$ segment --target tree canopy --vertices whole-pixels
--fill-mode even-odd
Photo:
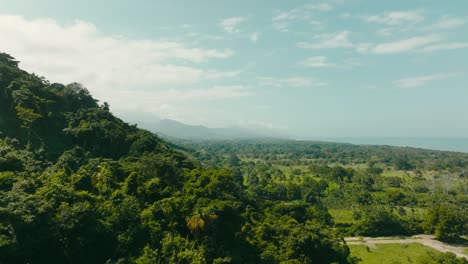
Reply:
[[[285,201],[275,205],[242,187],[242,175],[233,173],[241,161],[233,154],[230,159],[230,168],[208,168],[196,160],[177,150],[154,134],[126,123],[112,114],[107,103],[100,105],[83,85],[75,83],[67,85],[53,83],[18,68],[18,63],[11,55],[0,53],[0,263],[331,263],[346,263],[353,262],[341,237],[330,229],[330,217],[319,201],[308,194],[308,200],[291,204]],[[288,190],[286,197],[303,198],[297,191]]]

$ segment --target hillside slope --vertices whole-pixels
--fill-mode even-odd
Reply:
[[[320,200],[314,184],[302,187],[307,196],[293,201],[279,201],[274,203],[264,200],[255,192],[247,191],[229,169],[204,169],[152,133],[127,124],[113,115],[106,103],[100,105],[82,85],[74,83],[67,85],[53,83],[18,68],[18,62],[8,54],[0,53],[0,263],[287,263],[350,263],[349,252],[341,237],[331,230],[330,216]]]

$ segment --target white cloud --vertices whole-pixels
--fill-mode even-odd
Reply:
[[[434,44],[443,40],[440,36],[434,35],[429,35],[425,36],[421,36],[409,38],[392,42],[381,43],[376,45],[368,43],[365,43],[357,45],[357,51],[360,52],[365,53],[367,52],[379,54],[391,54],[402,53],[412,51],[416,49],[422,48],[430,44]]]
[[[307,22],[312,25],[323,27],[323,23],[319,21],[313,19],[314,15],[313,14],[314,11],[324,12],[332,10],[333,6],[328,3],[315,3],[311,4],[307,4],[297,8],[295,8],[277,13],[272,19],[273,23],[273,28],[281,32],[288,32],[290,24],[297,21],[303,21]]]
[[[289,20],[293,20],[299,17],[299,15],[300,9],[290,9],[292,10],[284,11],[282,12],[272,18],[272,21],[280,21]]]
[[[290,10],[281,12],[272,18],[273,24],[273,28],[281,32],[285,32],[289,31],[289,26],[291,21],[293,21],[297,19],[303,19],[304,14],[302,13],[301,9],[292,9]]]
[[[161,118],[167,118],[176,120],[190,124],[199,124],[201,116],[206,116],[213,113],[212,109],[206,106],[211,102],[215,102],[221,100],[236,100],[244,97],[256,95],[249,87],[238,85],[232,86],[214,86],[205,88],[185,89],[171,89],[150,91],[144,90],[135,91],[131,90],[122,91],[119,96],[113,99],[114,104],[124,106],[116,111],[120,116],[125,117],[129,114],[136,111],[139,120],[152,122],[150,118],[140,118],[142,112],[154,114]],[[139,102],[143,107],[134,108],[127,102]]]
[[[143,98],[143,104],[150,107],[144,108],[144,109],[152,113],[157,113],[159,117],[174,119],[189,123],[201,117],[197,113],[203,110],[203,106],[211,101],[230,100],[255,95],[250,88],[242,86],[214,86],[216,87],[204,88],[199,88],[187,90],[183,90],[173,89],[157,91],[158,92],[141,91],[136,93],[132,91],[128,91],[126,94],[127,100],[121,99],[121,104],[125,104],[129,100]]]
[[[214,59],[225,59],[233,56],[234,52],[230,50],[210,49],[191,47],[184,43],[164,40],[132,39],[103,34],[93,24],[82,21],[76,21],[67,25],[63,25],[52,19],[26,19],[20,16],[0,15],[0,41],[2,51],[9,53],[21,61],[21,67],[29,71],[45,76],[53,82],[69,83],[75,81],[83,83],[98,99],[107,101],[116,108],[125,107],[118,102],[136,107],[148,107],[156,103],[165,101],[164,96],[183,98],[194,98],[203,96],[221,98],[236,97],[248,94],[243,90],[231,88],[222,90],[212,88],[186,91],[178,93],[175,89],[164,93],[164,89],[198,85],[203,81],[218,80],[237,76],[240,72],[234,71],[223,72],[215,70],[205,69],[201,64]],[[159,98],[153,102],[146,98]],[[139,97],[145,92],[145,97]]]
[[[223,30],[229,33],[236,33],[240,32],[239,28],[238,27],[239,25],[247,20],[245,17],[230,17],[232,18],[227,18],[221,21],[220,24]]]
[[[431,82],[435,81],[439,81],[447,79],[455,75],[452,73],[450,74],[437,74],[421,76],[408,78],[401,79],[393,82],[395,86],[402,88],[414,88],[423,86]]]
[[[387,37],[394,35],[396,33],[406,33],[412,31],[417,31],[419,32],[421,28],[421,24],[425,19],[422,11],[418,10],[411,10],[407,11],[398,11],[386,12],[370,16],[364,17],[364,20],[370,23],[374,23],[379,24],[384,26],[376,31],[377,35]]]
[[[281,21],[290,20],[301,19],[306,20],[312,16],[308,10],[314,10],[323,11],[321,12],[329,11],[333,9],[333,6],[327,3],[315,3],[313,4],[307,4],[301,7],[295,8],[278,13],[277,15],[272,18],[272,21]]]
[[[333,67],[336,66],[335,64],[331,63],[328,62],[328,58],[324,56],[316,56],[314,57],[310,57],[301,62],[300,64],[306,67],[319,68]]]
[[[447,50],[452,50],[457,49],[468,48],[468,42],[455,42],[449,43],[451,42],[446,42],[444,43],[431,45],[427,46],[420,50],[423,52],[429,52]]]
[[[349,39],[350,31],[342,31],[337,33],[327,34],[322,34],[314,36],[314,40],[310,42],[299,42],[297,47],[308,49],[319,49],[342,48],[348,48],[353,46]]]
[[[255,33],[251,33],[249,37],[251,42],[255,44],[258,42],[260,35],[258,32],[253,32]]]
[[[445,30],[459,27],[468,24],[468,16],[462,17],[457,17],[446,15],[442,17],[434,23],[433,23],[428,26],[423,26],[422,23],[425,19],[422,11],[398,11],[394,12],[387,12],[370,16],[364,18],[367,22],[381,24],[385,26],[377,30],[377,34],[381,36],[391,36],[399,32],[425,32]]]
[[[452,50],[459,49],[468,48],[468,42],[453,42],[447,41],[443,36],[433,34],[431,35],[419,36],[406,39],[398,40],[397,41],[380,43],[376,44],[372,43],[361,43],[355,46],[357,51],[361,53],[388,54],[394,54],[410,52],[433,52],[447,50]]]
[[[315,79],[311,78],[297,77],[288,78],[280,79],[282,78],[264,77],[260,77],[262,78],[258,78],[259,84],[262,86],[281,88],[285,87],[286,88],[300,88],[315,87],[326,86],[327,84],[328,83]]]
[[[420,22],[424,20],[424,16],[423,16],[421,11],[396,11],[392,12],[385,12],[381,14],[369,16],[365,18],[366,21],[376,23],[383,24],[389,26],[397,26],[406,24],[411,23],[416,23]]]
[[[432,29],[450,29],[458,27],[464,25],[468,23],[468,17],[455,17],[445,16],[440,19],[434,24],[429,28]]]
[[[273,28],[278,31],[282,32],[286,32],[289,31],[289,24],[286,22],[274,22],[273,24]]]

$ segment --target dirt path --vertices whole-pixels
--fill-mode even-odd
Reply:
[[[434,236],[430,235],[417,235],[410,237],[360,237],[349,237],[345,238],[346,243],[350,245],[367,245],[371,247],[377,244],[395,244],[414,243],[418,243],[432,248],[438,251],[443,252],[449,252],[453,253],[459,257],[463,257],[468,259],[468,255],[465,254],[464,251],[467,247],[466,245],[452,245],[448,244],[435,240]]]

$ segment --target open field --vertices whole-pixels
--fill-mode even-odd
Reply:
[[[352,224],[353,222],[353,211],[349,209],[330,209],[328,210],[333,219],[336,224]]]
[[[431,253],[435,254],[439,253],[433,249],[429,248],[417,243],[411,243],[409,244],[375,244],[367,246],[365,245],[349,245],[351,255],[357,257],[363,261],[359,263],[370,264],[390,264],[399,263],[403,264],[410,263],[416,263],[418,259]]]
[[[372,250],[372,249],[390,245],[400,245],[402,249],[409,245],[416,243],[426,247],[430,248],[439,252],[445,253],[449,252],[454,254],[458,257],[463,257],[468,259],[467,250],[467,245],[456,245],[448,244],[435,240],[434,236],[430,235],[417,235],[410,237],[378,237],[374,238],[368,237],[349,237],[344,239],[351,248],[357,245],[361,246],[365,249],[367,254],[367,247]],[[390,246],[385,252],[385,254],[391,255],[395,257],[399,255],[398,251],[394,252],[392,251],[394,248]],[[377,256],[381,257],[382,253],[377,252]],[[415,250],[414,252],[416,253],[419,251]]]

